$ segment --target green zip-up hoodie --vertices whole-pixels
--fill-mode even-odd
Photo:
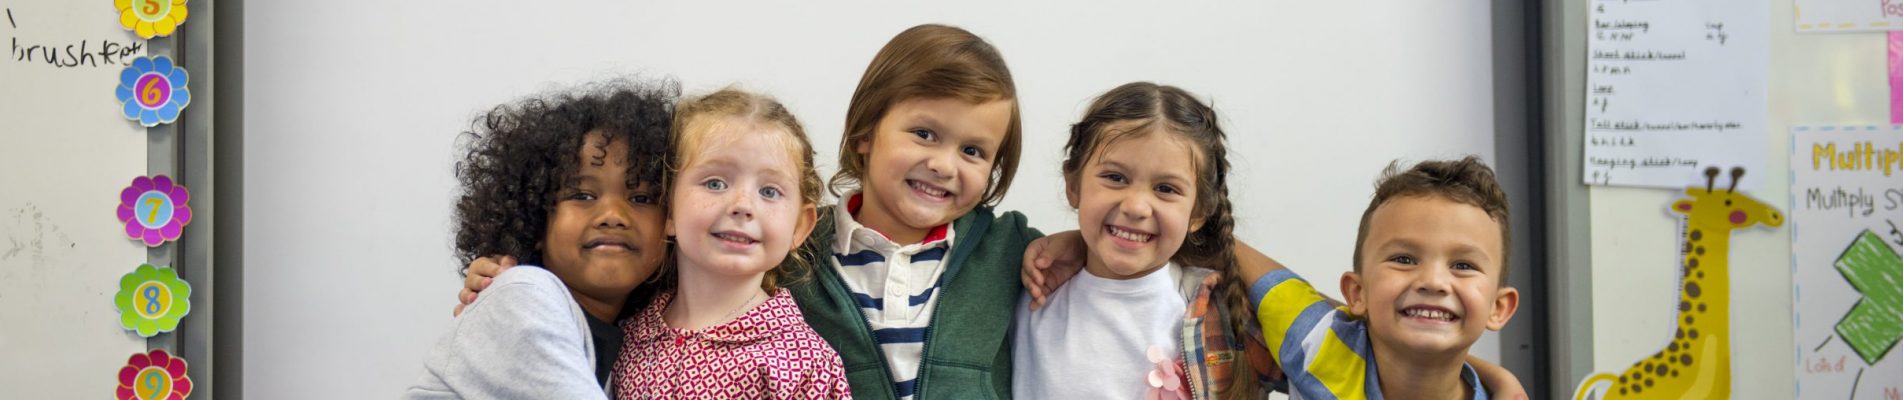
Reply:
[[[916,378],[914,394],[918,400],[1010,398],[1012,386],[1010,327],[1022,289],[1019,276],[1022,257],[1029,242],[1043,234],[1027,226],[1024,215],[1012,211],[996,217],[990,207],[979,207],[952,222],[955,238],[942,274],[937,303],[926,332],[919,374]],[[840,354],[854,398],[864,400],[895,399],[897,393],[886,359],[858,305],[851,299],[849,290],[833,266],[831,249],[835,239],[834,207],[823,207],[814,230],[800,250],[815,265],[811,275],[788,284],[809,325]]]

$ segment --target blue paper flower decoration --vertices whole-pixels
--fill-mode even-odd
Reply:
[[[176,67],[171,59],[166,56],[137,58],[121,72],[120,82],[116,91],[118,99],[122,102],[124,117],[137,120],[144,126],[149,127],[176,121],[183,108],[189,104],[191,96],[188,87],[188,74],[186,70]]]

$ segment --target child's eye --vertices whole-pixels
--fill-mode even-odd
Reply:
[[[983,150],[975,146],[966,146],[961,150],[964,154],[970,157],[979,158],[983,158],[984,154]]]
[[[1182,194],[1174,185],[1166,185],[1158,185],[1155,189],[1157,192],[1167,194]]]
[[[566,200],[572,200],[585,201],[596,200],[595,194],[587,192],[577,191],[571,193],[564,198]]]
[[[1453,265],[1453,269],[1458,270],[1470,270],[1477,271],[1480,269],[1472,263],[1466,262],[1458,262]]]
[[[781,197],[782,193],[780,189],[776,187],[765,187],[760,190],[760,194],[764,197],[768,199],[777,199]]]
[[[1111,173],[1104,173],[1099,176],[1104,179],[1113,183],[1125,183],[1126,179],[1125,176],[1119,173],[1109,172]]]
[[[1413,265],[1417,263],[1414,257],[1407,255],[1397,255],[1389,258],[1388,260],[1391,262],[1407,265]]]
[[[706,189],[719,191],[720,190],[725,190],[728,185],[724,180],[716,179],[709,179],[711,180],[704,181],[702,185]]]
[[[931,141],[929,140],[934,140],[936,136],[935,133],[930,130],[926,129],[914,129],[910,132],[916,136],[921,139]]]
[[[636,194],[630,197],[630,201],[637,204],[658,204],[658,197],[644,193],[639,194]]]

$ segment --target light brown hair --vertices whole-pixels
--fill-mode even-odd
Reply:
[[[1353,270],[1358,273],[1362,270],[1363,243],[1368,236],[1371,216],[1382,205],[1395,198],[1421,196],[1435,197],[1479,208],[1498,224],[1501,235],[1501,258],[1498,279],[1501,285],[1505,285],[1508,268],[1508,255],[1511,241],[1508,202],[1506,194],[1500,186],[1492,169],[1473,155],[1456,160],[1437,160],[1423,161],[1404,171],[1396,164],[1390,164],[1377,182],[1374,196],[1361,217],[1354,249]]]
[[[834,195],[840,196],[859,187],[866,174],[866,156],[856,152],[857,143],[872,140],[879,123],[895,104],[911,99],[955,98],[975,104],[1004,100],[1013,102],[1005,136],[995,154],[989,180],[990,184],[981,200],[981,205],[995,205],[1009,188],[1016,170],[1021,150],[1021,124],[1014,83],[1001,55],[991,44],[966,30],[945,25],[925,24],[905,30],[890,40],[876,55],[862,77],[850,101],[839,153],[840,171],[831,178],[829,186]]]
[[[814,164],[814,150],[800,123],[781,103],[771,97],[752,93],[733,88],[727,88],[706,95],[682,100],[676,108],[673,120],[668,169],[664,186],[671,187],[674,176],[703,150],[700,148],[708,135],[731,123],[752,124],[756,126],[775,128],[786,133],[780,142],[786,144],[798,164],[799,195],[803,205],[818,206],[821,194],[821,183]],[[804,276],[813,266],[814,260],[807,260],[798,246],[792,246],[787,257],[795,262],[784,263],[768,272],[762,281],[762,288],[770,292],[783,284]],[[671,270],[674,263],[670,261],[663,271]]]

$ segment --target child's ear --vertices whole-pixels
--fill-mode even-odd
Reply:
[[[1487,322],[1487,329],[1495,331],[1501,330],[1517,310],[1519,296],[1516,288],[1507,287],[1499,289]]]
[[[1065,190],[1069,207],[1076,210],[1079,206],[1080,197],[1079,188],[1075,178],[1070,174],[1064,174]]]
[[[854,150],[857,154],[864,155],[869,154],[871,147],[871,138],[872,134],[868,134],[855,141],[855,146]]]
[[[790,250],[797,252],[804,243],[816,226],[817,220],[817,206],[810,204],[802,205],[799,222],[796,228],[793,244]]]
[[[1364,299],[1363,292],[1364,287],[1361,278],[1357,272],[1350,271],[1343,274],[1340,280],[1340,289],[1345,301],[1348,306],[1350,314],[1357,317],[1367,315],[1367,303]]]

